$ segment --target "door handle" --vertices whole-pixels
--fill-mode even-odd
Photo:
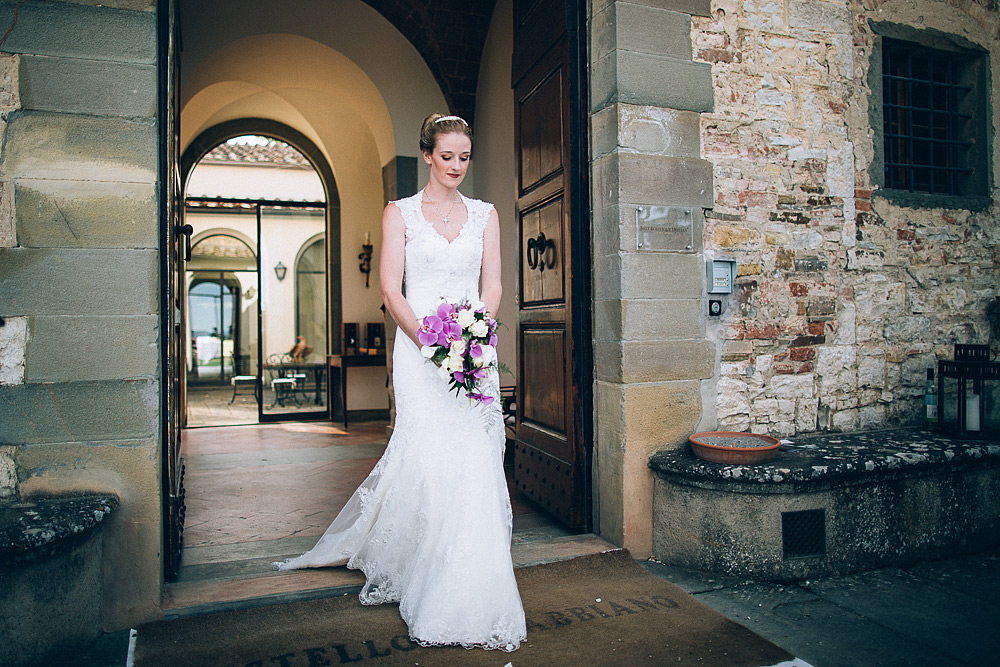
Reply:
[[[529,238],[527,243],[526,258],[529,268],[533,270],[537,268],[544,271],[544,255],[548,245],[552,243],[546,239],[544,233],[540,232],[537,238]]]
[[[191,241],[193,233],[193,226],[189,224],[182,225],[184,226],[175,225],[174,230],[175,234],[181,235],[185,235],[185,246],[184,261],[191,261],[192,249]]]

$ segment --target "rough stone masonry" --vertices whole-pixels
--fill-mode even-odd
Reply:
[[[993,0],[891,1],[714,0],[712,16],[692,18],[693,59],[712,63],[716,110],[701,115],[702,154],[714,166],[714,208],[707,211],[704,232],[706,256],[736,258],[741,266],[736,293],[723,317],[708,326],[721,352],[716,409],[720,428],[784,435],[821,430],[854,430],[906,424],[919,419],[925,372],[939,358],[951,358],[954,343],[988,343],[986,305],[998,295],[999,209],[994,141],[992,190],[984,210],[904,207],[878,196],[870,174],[876,136],[869,117],[868,71],[875,39],[869,20],[887,21],[959,35],[991,52],[993,115],[988,119],[996,128],[1000,64],[1000,10]]]

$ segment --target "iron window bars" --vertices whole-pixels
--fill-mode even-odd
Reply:
[[[937,50],[906,42],[886,39],[883,44],[883,119],[885,187],[889,189],[949,195],[973,194],[964,191],[967,178],[973,171],[972,149],[974,145],[969,127],[973,115],[967,112],[973,105],[973,87],[962,83],[964,70],[971,60],[959,53]]]

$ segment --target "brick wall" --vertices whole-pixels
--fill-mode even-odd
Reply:
[[[918,421],[926,371],[939,358],[949,358],[955,342],[988,342],[985,307],[998,293],[998,190],[983,211],[954,208],[913,208],[891,204],[879,195],[868,171],[874,159],[867,73],[876,38],[867,21],[880,20],[957,34],[991,51],[994,92],[998,89],[1000,12],[994,2],[900,2],[800,0],[715,0],[711,16],[692,17],[693,60],[712,63],[715,110],[701,115],[702,156],[714,165],[714,208],[707,211],[704,229],[705,256],[736,258],[741,265],[737,288],[721,319],[710,324],[708,334],[722,348],[715,407],[720,428],[786,435],[807,431],[867,429]]]

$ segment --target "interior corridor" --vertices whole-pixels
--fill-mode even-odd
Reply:
[[[347,429],[330,422],[301,422],[185,429],[182,448],[186,510],[182,564],[178,580],[166,586],[164,609],[169,618],[225,607],[245,606],[327,595],[335,588],[360,586],[364,581],[361,573],[341,567],[279,573],[271,570],[270,562],[297,555],[310,548],[379,459],[387,442],[385,421],[351,424]],[[516,567],[595,553],[616,547],[593,535],[573,535],[515,489],[507,471],[514,518],[512,553]]]

